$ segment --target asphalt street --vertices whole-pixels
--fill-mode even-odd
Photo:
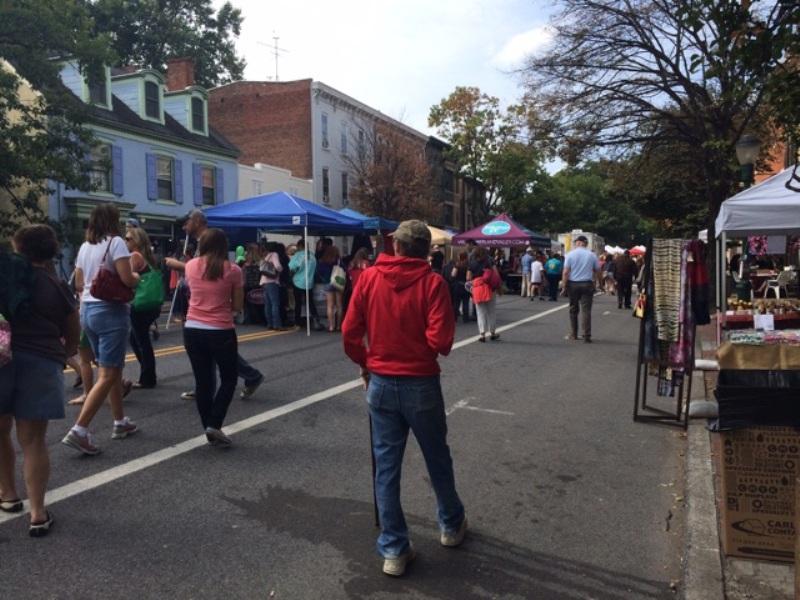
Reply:
[[[565,340],[568,318],[564,299],[557,304],[504,296],[498,302],[498,323],[509,327],[498,342],[477,343],[475,323],[458,324],[456,349],[441,364],[456,482],[472,527],[462,548],[448,549],[438,545],[434,497],[418,447],[410,442],[404,466],[403,501],[418,556],[402,579],[383,576],[375,549],[367,410],[355,367],[343,353],[338,334],[294,332],[275,334],[253,327],[240,327],[240,352],[265,374],[267,381],[250,400],[235,398],[226,421],[235,446],[224,450],[205,446],[195,406],[179,397],[194,384],[179,330],[164,332],[157,345],[159,385],[155,390],[134,391],[126,401],[126,413],[140,425],[141,433],[124,440],[111,440],[111,416],[104,407],[93,426],[104,453],[84,458],[59,443],[78,411],[69,406],[66,421],[52,423],[48,435],[52,464],[50,508],[57,521],[49,537],[34,540],[27,535],[27,517],[0,516],[0,599],[76,598],[235,599],[439,598],[656,599],[675,597],[670,585],[679,580],[683,534],[681,433],[667,427],[632,423],[632,411],[638,322],[606,295],[595,298],[593,345]],[[139,370],[134,359],[125,370],[134,379]]]

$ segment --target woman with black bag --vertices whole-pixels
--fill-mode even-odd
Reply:
[[[88,427],[108,395],[114,420],[112,439],[122,439],[138,431],[138,426],[124,415],[122,377],[130,325],[129,306],[140,278],[131,268],[130,254],[120,234],[120,216],[118,208],[111,203],[95,206],[90,216],[86,233],[86,241],[81,245],[76,262],[75,277],[75,288],[81,295],[80,320],[99,367],[96,382],[87,395],[76,423],[61,442],[87,455],[97,455],[100,451]]]

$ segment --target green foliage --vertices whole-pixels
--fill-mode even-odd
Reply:
[[[516,145],[510,152],[519,156],[519,139],[525,124],[526,111],[522,107],[512,106],[505,111],[500,109],[498,98],[482,93],[478,87],[457,87],[449,96],[431,108],[428,121],[430,127],[437,127],[437,133],[448,141],[450,148],[446,156],[458,165],[462,174],[482,182],[488,193],[470,208],[474,223],[485,219],[498,204],[506,160],[502,156],[510,145]],[[508,160],[515,160],[509,155]]]
[[[579,167],[568,167],[551,176],[544,176],[528,197],[527,208],[513,214],[533,230],[556,233],[565,232],[577,228],[601,234],[609,243],[627,246],[642,242],[652,230],[654,224],[641,217],[629,198],[616,187],[613,174],[617,164],[603,161],[587,163]]]
[[[93,141],[91,133],[83,127],[86,107],[62,85],[59,76],[59,58],[77,59],[84,71],[98,71],[108,59],[106,40],[94,34],[92,22],[81,0],[2,0],[0,7],[0,56],[9,62],[0,67],[0,196],[3,205],[0,211],[0,237],[9,236],[19,224],[45,221],[46,217],[38,201],[52,191],[47,186],[47,180],[62,181],[69,187],[89,189],[87,152]]]
[[[525,73],[529,93],[526,99],[548,123],[556,124],[549,132],[561,155],[571,165],[591,155],[614,156],[627,160],[659,146],[673,146],[691,158],[682,177],[702,182],[710,228],[721,203],[735,191],[738,176],[734,163],[734,145],[744,132],[764,127],[764,120],[775,118],[791,133],[799,118],[796,62],[792,63],[791,54],[797,56],[800,3],[787,1],[695,0],[606,0],[560,0],[561,10],[553,22],[555,41],[545,54],[531,58]],[[666,184],[657,178],[651,182],[651,197],[643,203],[655,207],[668,191]],[[695,212],[693,207],[676,208],[672,221]]]
[[[131,64],[164,72],[167,59],[188,56],[195,61],[195,78],[198,85],[208,88],[242,78],[245,61],[236,54],[234,39],[239,36],[243,19],[240,11],[226,1],[215,13],[211,0],[97,0],[89,5],[99,31],[111,34],[113,49],[117,54],[119,66]]]

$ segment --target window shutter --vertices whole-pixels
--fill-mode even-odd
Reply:
[[[183,187],[182,164],[182,160],[174,159],[174,199],[177,204],[183,204]]]
[[[195,206],[202,206],[203,199],[202,196],[202,178],[201,165],[193,162],[193,202]]]
[[[122,155],[123,151],[121,146],[113,145],[112,148],[112,175],[113,181],[112,186],[112,190],[115,195],[119,196],[123,196],[123,176]]]
[[[215,170],[215,204],[219,205],[224,203],[224,173],[222,168],[217,167]]]
[[[157,175],[156,166],[156,155],[148,153],[146,157],[147,193],[148,199],[152,201],[156,201],[158,197]]]

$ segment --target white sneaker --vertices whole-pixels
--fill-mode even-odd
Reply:
[[[412,544],[410,543],[407,551],[399,556],[395,557],[385,557],[382,569],[384,574],[396,577],[402,576],[405,572],[407,565],[416,558],[416,554]]]
[[[466,516],[465,516],[459,528],[454,532],[442,532],[440,538],[441,545],[447,547],[458,547],[463,541],[468,528],[468,522]]]

